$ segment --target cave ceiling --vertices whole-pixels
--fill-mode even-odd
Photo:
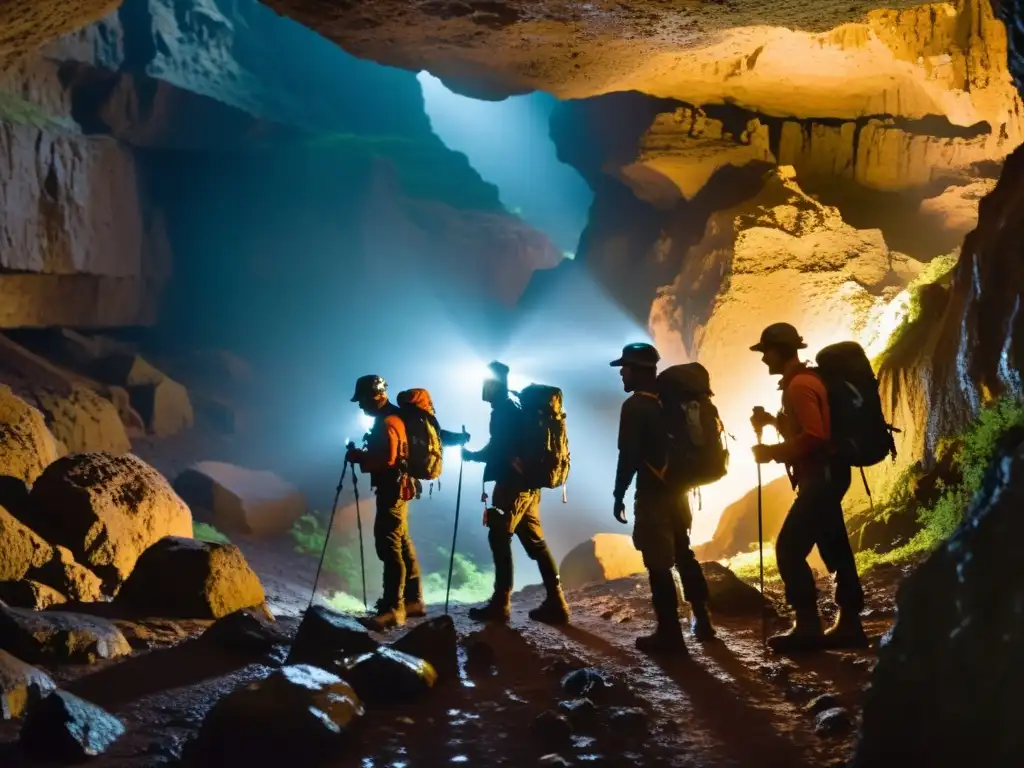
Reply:
[[[841,119],[892,110],[898,92],[900,113],[909,116],[950,112],[960,121],[972,121],[971,114],[957,114],[958,106],[927,84],[926,59],[935,40],[915,40],[913,31],[898,42],[886,40],[887,28],[896,28],[900,10],[925,11],[913,23],[929,28],[931,16],[955,15],[955,3],[926,4],[893,0],[882,3],[872,0],[597,0],[585,3],[554,0],[376,0],[372,3],[343,0],[268,0],[268,5],[320,32],[357,56],[412,70],[426,69],[465,95],[491,99],[541,89],[564,99],[589,97],[616,91],[636,90],[653,96],[683,99],[692,103],[729,102],[769,114],[809,116],[809,110]],[[858,72],[857,88],[837,87],[852,72]]]
[[[116,8],[120,4],[119,0],[9,0],[0,3],[0,66],[26,53],[33,51],[50,40],[90,24]]]

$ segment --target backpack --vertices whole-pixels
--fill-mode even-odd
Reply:
[[[896,450],[893,435],[897,430],[887,422],[883,414],[877,381],[870,362],[863,348],[853,340],[826,346],[817,354],[815,371],[823,381],[828,395],[833,447],[839,459],[853,467],[869,467],[880,463],[889,455],[895,462]]]
[[[407,462],[407,473],[415,479],[431,481],[441,477],[443,465],[443,448],[440,437],[440,429],[429,393],[423,389],[411,389],[399,393],[397,400],[399,408],[399,415],[406,429],[409,451]]]
[[[518,393],[521,409],[521,423],[519,433],[520,460],[525,482],[529,488],[557,488],[565,485],[570,470],[570,456],[562,391],[555,387],[536,384],[531,384]]]
[[[726,475],[728,469],[729,451],[726,442],[726,433],[717,409],[711,400],[710,375],[700,363],[689,363],[669,367],[657,376],[657,389],[664,413],[668,447],[668,466],[666,480],[670,485],[688,490],[716,482]]]

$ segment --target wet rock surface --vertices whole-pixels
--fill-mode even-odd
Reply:
[[[204,642],[213,643],[226,650],[240,653],[259,654],[269,653],[278,646],[286,643],[288,639],[284,631],[279,627],[262,612],[249,609],[245,609],[234,612],[215,621],[202,635]]]
[[[26,661],[89,664],[101,660],[115,659],[130,653],[131,649],[125,637],[113,623],[102,618],[81,614],[58,611],[39,612],[15,608],[0,608],[0,647]]]
[[[143,615],[179,618],[217,619],[243,609],[261,606],[265,599],[264,588],[238,548],[234,545],[205,542],[182,537],[165,537],[148,548],[139,558],[131,574],[117,595],[117,602],[126,609]]]
[[[207,715],[196,739],[186,750],[185,765],[221,765],[225,755],[231,755],[233,760],[263,764],[278,761],[302,765],[320,765],[342,753],[350,730],[363,712],[363,706],[350,685],[335,675],[313,666],[295,665],[278,669],[262,680],[240,688],[219,701]]]
[[[125,726],[120,720],[98,706],[65,691],[55,691],[30,709],[21,732],[20,742],[25,753],[35,760],[71,762],[77,763],[104,753],[125,733]]]
[[[1024,587],[1016,571],[1009,573],[1004,567],[1024,533],[1024,520],[1019,513],[1024,500],[1024,432],[1011,433],[990,467],[981,490],[969,507],[966,523],[901,585],[897,598],[897,622],[883,639],[864,706],[862,733],[853,764],[860,767],[914,763],[948,767],[965,763],[996,765],[1013,763],[1024,748],[1024,735],[1006,716],[1015,710],[1024,669],[1019,643],[1024,634]]]
[[[438,674],[429,662],[386,647],[381,647],[375,651],[348,659],[336,668],[351,683],[361,700],[372,706],[384,706],[410,703],[430,691],[438,680]]]
[[[5,651],[0,650],[0,719],[9,720],[22,717],[30,706],[47,695],[55,689],[55,683],[45,672],[26,663]]]
[[[434,668],[440,680],[444,681],[458,678],[458,637],[454,622],[449,615],[423,621],[389,646],[395,650],[426,661]]]
[[[145,550],[165,536],[192,537],[192,521],[189,509],[160,474],[140,459],[130,454],[118,456],[102,453],[88,453],[69,456],[50,465],[32,488],[33,517],[31,524],[47,541],[67,547],[79,563],[88,567],[100,577],[106,589],[113,589],[126,579]]]
[[[293,643],[288,659],[288,664],[310,664],[331,670],[347,656],[353,656],[374,652],[380,646],[357,620],[318,605],[306,612]]]

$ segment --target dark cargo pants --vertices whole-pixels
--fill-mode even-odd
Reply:
[[[825,566],[835,575],[835,602],[841,608],[858,614],[863,607],[864,598],[843,514],[841,503],[851,483],[851,470],[848,466],[832,465],[809,473],[799,479],[798,494],[778,534],[775,547],[777,566],[785,587],[786,600],[795,611],[811,611],[816,608],[817,590],[812,570],[807,562],[807,558],[816,544]]]
[[[558,586],[557,566],[544,538],[539,511],[540,489],[523,490],[509,484],[497,482],[494,487],[491,506],[487,510],[488,539],[495,565],[494,593],[499,596],[509,594],[513,588],[514,572],[511,544],[513,536],[518,537],[527,555],[537,563],[544,585],[550,591]]]
[[[398,491],[377,491],[374,536],[376,553],[383,565],[383,602],[385,608],[396,608],[404,601],[421,600],[421,581],[419,564],[409,532],[407,513],[409,503],[401,499]]]
[[[642,555],[644,564],[649,573],[656,610],[663,594],[666,601],[670,589],[672,603],[676,602],[675,585],[671,573],[672,566],[676,567],[682,583],[685,598],[693,607],[706,605],[708,598],[707,582],[690,544],[689,527],[691,518],[688,502],[683,491],[676,494],[666,491],[636,495],[634,507],[634,521],[633,542]]]

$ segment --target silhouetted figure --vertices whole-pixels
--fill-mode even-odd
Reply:
[[[862,647],[868,644],[859,616],[864,604],[863,593],[843,516],[842,501],[851,484],[851,468],[833,457],[828,393],[820,377],[799,359],[798,351],[807,347],[797,330],[786,322],[768,326],[751,350],[760,353],[771,375],[781,375],[782,411],[775,417],[758,408],[750,420],[756,431],[773,425],[784,440],[778,445],[756,445],[753,452],[758,463],[783,462],[798,494],[776,539],[775,551],[778,569],[785,586],[786,599],[796,615],[792,629],[768,639],[769,646],[780,654],[824,648]],[[817,607],[817,587],[807,558],[815,544],[827,568],[836,576],[835,600],[841,611],[835,625],[823,634]]]
[[[569,612],[561,587],[557,566],[544,538],[539,511],[541,489],[527,487],[521,470],[518,440],[522,415],[519,407],[509,394],[508,387],[509,368],[500,362],[493,362],[488,366],[492,375],[484,384],[482,398],[491,405],[488,445],[479,451],[462,450],[466,461],[485,462],[484,482],[495,481],[490,507],[486,508],[484,522],[488,529],[488,539],[495,563],[494,595],[483,607],[470,609],[469,616],[478,621],[508,621],[510,614],[510,597],[513,585],[512,536],[518,537],[528,556],[536,562],[546,591],[546,598],[540,606],[530,611],[529,616],[535,620],[556,624],[568,622]]]
[[[688,528],[691,517],[685,491],[666,483],[669,445],[662,408],[657,393],[657,367],[661,356],[650,344],[630,344],[623,349],[621,357],[609,364],[620,369],[624,390],[630,394],[621,409],[618,442],[619,453],[614,492],[614,517],[619,523],[627,524],[624,497],[635,476],[633,543],[642,555],[648,572],[657,627],[653,635],[637,638],[635,646],[642,651],[687,654],[678,611],[678,600],[672,568],[678,568],[687,601],[691,603],[694,615],[693,631],[699,640],[711,640],[715,634],[707,610],[708,589],[703,573],[690,545]]]

